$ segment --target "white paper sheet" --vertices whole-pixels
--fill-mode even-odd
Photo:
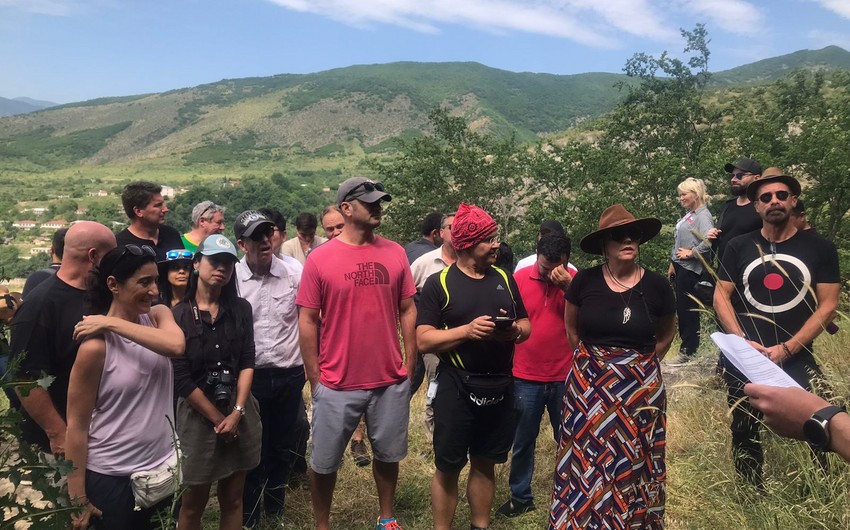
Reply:
[[[711,338],[725,356],[750,382],[779,387],[793,387],[802,388],[792,378],[777,365],[750,345],[747,341],[736,335],[715,332],[711,334]]]

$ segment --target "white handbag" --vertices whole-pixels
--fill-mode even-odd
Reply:
[[[135,511],[151,507],[179,490],[182,477],[179,455],[176,449],[168,459],[155,469],[136,472],[130,475],[132,489],[135,501]]]

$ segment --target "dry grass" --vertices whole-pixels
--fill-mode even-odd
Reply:
[[[668,475],[666,528],[670,530],[712,530],[727,528],[754,530],[787,528],[832,530],[850,528],[850,506],[847,502],[850,489],[846,464],[832,455],[829,473],[824,473],[813,463],[806,444],[781,439],[766,432],[766,490],[763,494],[736,484],[730,454],[730,441],[725,391],[711,386],[716,356],[713,345],[704,343],[698,360],[682,368],[665,370],[668,392]],[[429,487],[433,469],[433,452],[424,434],[422,419],[424,395],[421,389],[411,404],[410,448],[408,457],[402,462],[397,497],[397,516],[405,530],[424,530],[432,527]],[[377,513],[377,503],[370,468],[357,468],[348,457],[341,470],[331,520],[337,529],[372,529]],[[493,516],[492,530],[528,530],[546,528],[547,506],[551,492],[555,445],[550,427],[544,421],[538,441],[537,460],[533,486],[538,510],[514,519]],[[850,343],[850,330],[845,320],[838,335],[821,337],[816,344],[817,352],[836,396],[850,396],[849,368],[843,360]],[[281,521],[266,521],[262,528],[311,529],[313,520],[307,490],[288,491],[286,517]],[[497,466],[497,489],[493,510],[509,497],[508,481],[509,465]],[[462,498],[453,525],[458,529],[469,528],[469,511]],[[215,509],[210,509],[203,528],[217,528]]]

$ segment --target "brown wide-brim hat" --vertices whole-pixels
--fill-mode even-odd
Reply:
[[[636,226],[641,230],[642,236],[639,245],[654,238],[660,231],[662,224],[658,218],[645,218],[637,219],[621,204],[614,204],[606,209],[600,217],[598,229],[583,237],[580,243],[581,249],[589,254],[602,255],[602,242],[606,234],[615,228],[627,226]]]

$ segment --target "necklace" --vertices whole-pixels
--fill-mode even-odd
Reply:
[[[609,265],[606,262],[606,267],[611,278],[616,284],[629,292],[628,300],[624,297],[623,292],[617,292],[624,304],[623,317],[622,325],[628,323],[631,317],[632,313],[630,306],[630,302],[634,291],[633,287],[628,287],[619,281],[612,272]]]

